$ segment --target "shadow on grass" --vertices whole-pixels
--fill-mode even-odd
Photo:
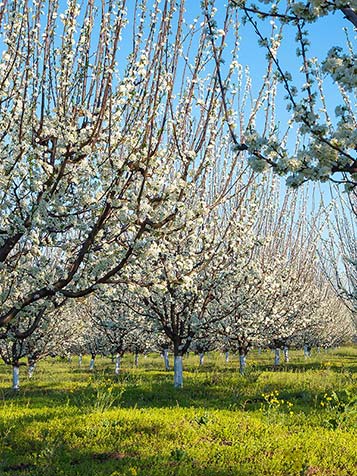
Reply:
[[[255,476],[254,468],[249,469],[246,464],[241,466],[236,464],[222,466],[213,461],[203,464],[191,457],[187,451],[179,447],[165,454],[160,452],[154,456],[143,457],[135,450],[122,450],[119,443],[117,450],[97,452],[72,448],[59,439],[49,445],[46,450],[39,451],[30,463],[28,459],[19,457],[15,458],[11,455],[5,453],[4,458],[0,464],[0,475],[5,476],[49,476],[75,476],[79,475],[94,476],[107,476],[111,474],[120,475],[132,475],[159,476],[164,474],[170,476],[180,475],[191,476],[201,475],[210,476]]]

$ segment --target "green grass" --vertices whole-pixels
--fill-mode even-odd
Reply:
[[[72,363],[55,359],[40,362],[31,381],[26,376],[26,368],[21,368],[21,391],[15,394],[9,389],[11,382],[10,368],[0,364],[0,476],[164,476],[179,475],[216,476],[321,476],[357,476],[357,348],[343,348],[336,351],[316,353],[306,361],[300,352],[290,352],[291,363],[275,372],[272,368],[272,352],[252,353],[249,357],[246,377],[239,376],[236,356],[227,365],[220,354],[207,355],[203,368],[198,366],[198,357],[192,354],[185,360],[184,389],[173,389],[173,373],[164,371],[162,359],[154,355],[140,360],[138,369],[134,368],[131,355],[124,359],[122,375],[114,376],[114,366],[107,357],[98,359],[95,372],[88,372],[89,358],[84,358],[82,368],[78,369],[76,357]]]

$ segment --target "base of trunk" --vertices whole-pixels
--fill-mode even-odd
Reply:
[[[240,366],[239,370],[241,375],[243,375],[245,370],[246,364],[246,356],[244,354],[240,354],[239,357]]]
[[[28,368],[28,377],[31,378],[32,378],[35,368],[35,364],[30,364]]]
[[[279,366],[280,364],[280,348],[276,348],[275,351],[274,366]]]
[[[284,347],[284,359],[285,363],[288,363],[289,361],[289,351],[288,347]]]
[[[116,356],[115,367],[115,374],[118,375],[119,375],[120,371],[120,367],[121,359],[119,355]]]
[[[165,368],[168,372],[170,369],[168,354],[168,350],[165,349],[163,353],[163,355],[165,366]]]
[[[13,366],[12,379],[12,389],[15,391],[19,391],[20,387],[19,382],[19,376],[20,370],[19,366],[15,365]]]
[[[95,360],[94,358],[91,358],[89,368],[89,370],[94,370]]]
[[[177,389],[183,387],[183,371],[182,356],[174,356],[174,385]]]

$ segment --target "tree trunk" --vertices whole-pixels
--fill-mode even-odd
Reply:
[[[168,354],[168,349],[164,349],[163,354],[164,361],[165,365],[165,368],[168,372],[170,369]]]
[[[19,382],[19,374],[20,368],[18,364],[14,364],[12,370],[12,389],[16,391],[19,391],[20,387]]]
[[[303,350],[304,348],[304,356],[305,358],[309,358],[310,357],[310,353],[309,349],[307,345],[304,345]]]
[[[199,356],[199,360],[200,366],[202,366],[204,362],[204,353],[200,353]]]
[[[245,370],[246,364],[246,355],[244,354],[239,354],[239,358],[240,366],[239,371],[241,375],[243,375]]]
[[[274,366],[279,366],[280,364],[280,348],[276,348],[275,351]]]
[[[288,363],[289,361],[289,349],[286,345],[283,350],[284,354],[284,359],[285,363]]]
[[[30,365],[29,363],[28,372],[28,377],[31,378],[32,378],[35,368],[36,364],[35,363],[31,363]]]
[[[183,387],[183,370],[182,359],[182,355],[175,355],[174,358],[174,387],[179,388]]]
[[[340,9],[344,14],[347,20],[348,20],[353,24],[356,29],[357,27],[357,15],[356,8],[346,7],[348,6],[340,8]]]
[[[118,375],[119,375],[120,371],[121,358],[120,354],[116,354],[115,367],[115,374]]]
[[[138,352],[135,352],[134,359],[134,364],[137,369],[138,366],[138,354],[139,356]]]
[[[79,354],[78,359],[78,366],[81,367],[82,365],[82,354]]]
[[[225,354],[225,362],[228,363],[229,361],[229,351],[226,351]]]
[[[92,356],[90,361],[89,370],[93,370],[94,369],[95,361],[95,356]]]

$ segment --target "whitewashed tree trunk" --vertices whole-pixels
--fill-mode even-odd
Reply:
[[[82,356],[83,358],[82,354],[79,354],[78,359],[78,364],[80,368],[82,365]]]
[[[201,367],[204,363],[204,353],[200,353],[199,356],[199,361]]]
[[[262,350],[259,346],[258,351],[258,355],[261,355]]]
[[[275,351],[274,365],[277,366],[281,365],[280,364],[280,348],[276,348]]]
[[[179,388],[183,386],[183,371],[182,356],[180,355],[175,355],[174,358],[174,387]]]
[[[134,363],[135,367],[138,367],[138,362],[139,356],[137,352],[136,352],[134,356]]]
[[[29,365],[28,370],[28,377],[31,378],[32,378],[35,368],[36,364],[34,363],[33,363]]]
[[[95,358],[92,357],[90,361],[89,370],[93,370],[94,368],[95,362]]]
[[[18,365],[13,365],[12,374],[12,389],[17,391],[20,389],[19,380],[19,375],[20,369]]]
[[[310,353],[307,345],[304,345],[303,349],[304,351],[304,356],[305,358],[309,358],[310,357]]]
[[[289,361],[289,350],[287,346],[285,346],[283,350],[284,354],[284,360],[287,364]]]
[[[116,355],[115,366],[115,373],[117,376],[120,372],[120,370],[121,358],[119,354]]]
[[[168,349],[164,349],[163,354],[164,361],[165,365],[165,369],[168,370],[170,370],[169,360],[168,353]]]
[[[245,370],[246,364],[246,356],[244,354],[240,354],[239,357],[240,366],[239,371],[241,375],[243,375]]]
[[[72,361],[72,357],[70,354],[68,357],[68,363],[71,363]]]
[[[229,361],[229,351],[225,352],[225,362],[228,363]]]

